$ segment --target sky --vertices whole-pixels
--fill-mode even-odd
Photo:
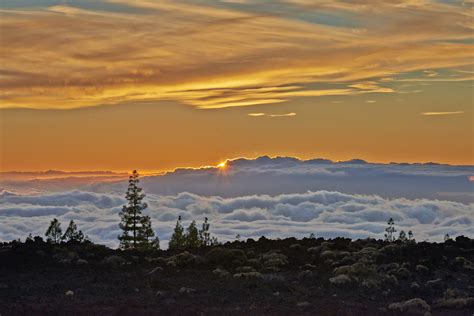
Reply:
[[[255,0],[199,1],[103,0],[99,1],[3,0],[0,5],[0,171],[66,170],[161,171],[183,166],[215,165],[227,158],[269,156],[322,157],[338,161],[359,158],[376,162],[438,162],[459,165],[474,164],[473,101],[474,54],[473,45],[473,1],[389,0],[259,1]]]

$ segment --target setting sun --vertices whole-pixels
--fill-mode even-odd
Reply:
[[[225,169],[227,166],[227,161],[228,160],[224,161],[218,164],[217,167],[221,169]]]

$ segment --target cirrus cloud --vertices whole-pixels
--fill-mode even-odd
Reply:
[[[382,77],[415,71],[462,68],[473,64],[469,41],[472,37],[472,11],[463,7],[444,4],[438,1],[363,1],[357,4],[347,1],[283,1],[275,5],[247,1],[239,6],[228,3],[177,1],[115,1],[98,1],[95,9],[80,3],[24,10],[6,5],[0,10],[3,48],[0,54],[3,61],[0,71],[2,84],[1,107],[57,108],[63,109],[141,101],[172,100],[203,109],[209,109],[281,103],[295,98],[394,92],[395,88],[382,81]],[[111,4],[124,6],[119,10],[110,10]]]

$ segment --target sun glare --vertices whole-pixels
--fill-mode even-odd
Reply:
[[[227,166],[227,161],[224,161],[220,163],[216,166],[221,169],[225,169]]]

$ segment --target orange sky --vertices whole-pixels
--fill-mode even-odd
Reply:
[[[250,1],[136,1],[108,0],[94,3],[43,0],[20,5],[6,0],[0,8],[0,90],[0,170],[85,169],[130,170],[163,170],[181,166],[215,165],[223,159],[241,156],[288,155],[304,158],[321,157],[337,160],[356,158],[382,162],[399,161],[415,162],[434,161],[455,164],[473,164],[473,21],[472,4],[467,1],[430,1],[426,0],[362,1],[356,6],[344,0],[314,1],[277,1],[266,4]]]

